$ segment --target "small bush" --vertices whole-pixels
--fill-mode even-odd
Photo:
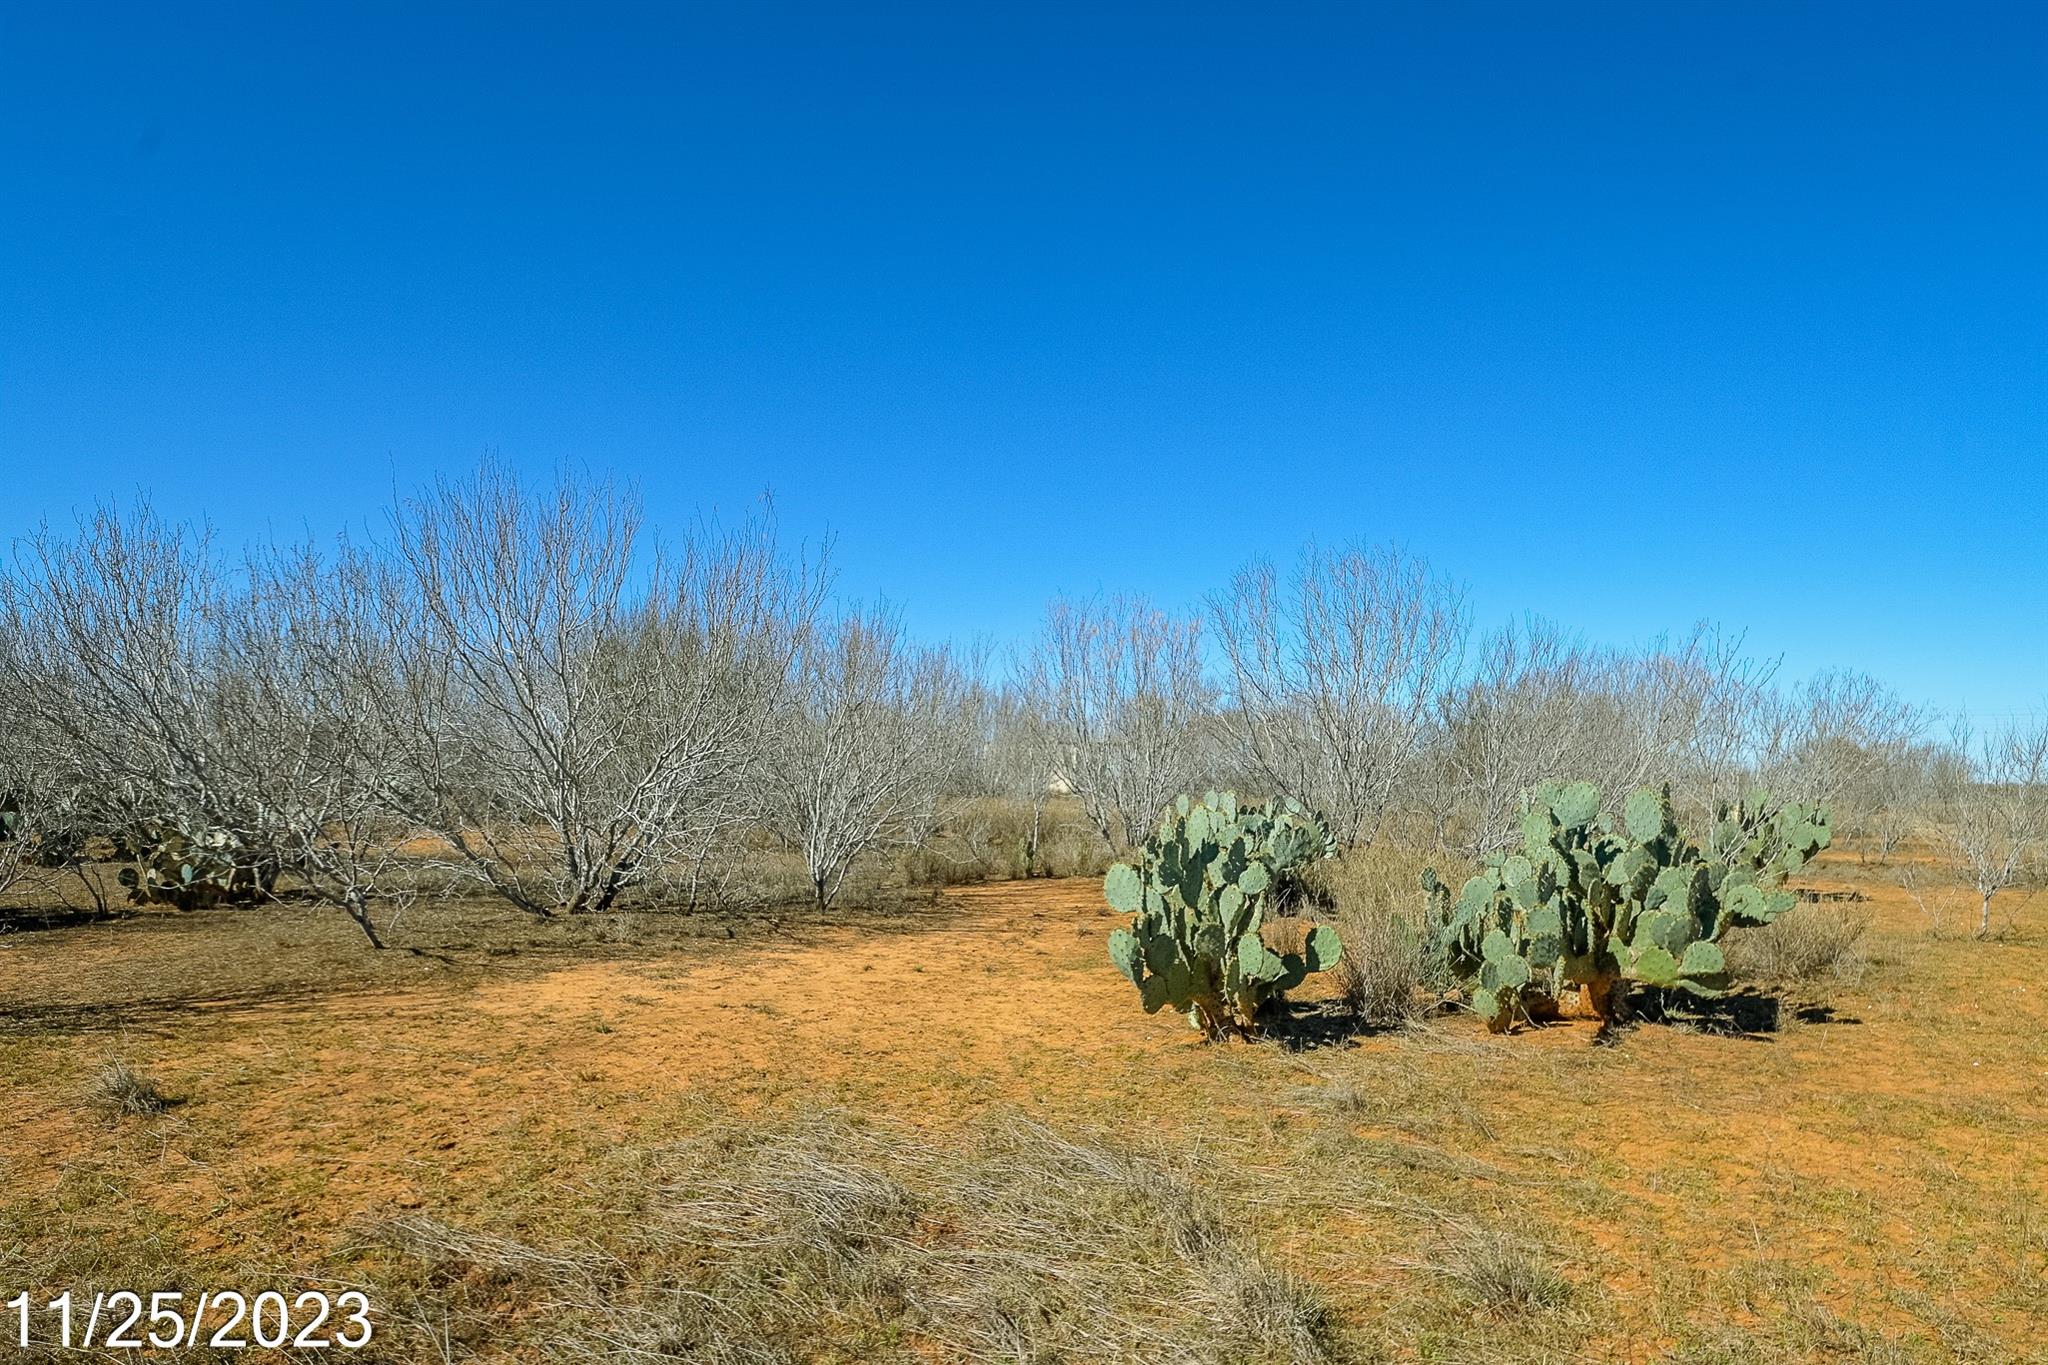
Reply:
[[[1032,848],[1032,807],[1026,802],[997,798],[980,798],[962,802],[922,844],[901,850],[897,864],[906,886],[935,888],[1037,877],[1100,875],[1109,861],[1108,850],[1092,828],[1075,825],[1063,808],[1049,803],[1039,820],[1035,853]]]
[[[1739,979],[1793,983],[1833,982],[1851,985],[1861,980],[1869,964],[1863,943],[1869,924],[1867,916],[1845,905],[1821,903],[1799,905],[1767,926],[1733,931],[1724,945],[1730,972]]]
[[[1506,1315],[1559,1308],[1570,1298],[1571,1286],[1554,1268],[1547,1257],[1536,1248],[1500,1230],[1461,1222],[1446,1236],[1426,1268],[1453,1282],[1466,1298],[1490,1311]]]
[[[124,1116],[152,1117],[166,1112],[171,1103],[154,1079],[128,1065],[125,1061],[114,1060],[101,1067],[93,1076],[87,1096],[94,1107],[115,1121]]]
[[[1371,1027],[1390,1028],[1402,1026],[1420,1015],[1425,1005],[1424,984],[1427,978],[1425,942],[1412,916],[1366,909],[1340,912],[1338,925],[1345,952],[1336,970],[1337,984],[1362,1022]]]
[[[1398,846],[1376,846],[1353,851],[1315,869],[1311,896],[1330,905],[1345,947],[1334,973],[1337,985],[1362,1021],[1373,1027],[1400,1027],[1416,1018],[1443,984],[1436,980],[1427,947],[1435,927],[1426,922],[1426,906],[1421,887],[1422,870],[1439,860]]]

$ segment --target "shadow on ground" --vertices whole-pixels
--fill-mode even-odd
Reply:
[[[1632,1003],[1637,1023],[1689,1026],[1704,1032],[1768,1042],[1780,1030],[1787,1019],[1810,1025],[1861,1025],[1861,1019],[1837,1013],[1830,1005],[1805,1001],[1788,1001],[1781,996],[1746,988],[1719,998],[1704,998],[1683,992],[1643,990]]]

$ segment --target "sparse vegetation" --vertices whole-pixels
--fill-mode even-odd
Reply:
[[[166,1112],[171,1104],[156,1080],[120,1059],[113,1059],[101,1066],[91,1077],[88,1093],[89,1104],[114,1121],[124,1117],[150,1118]]]
[[[1831,904],[1798,905],[1767,925],[1734,930],[1724,944],[1729,972],[1733,980],[1785,984],[1854,985],[1860,981],[1869,964],[1864,944],[1869,928],[1869,917],[1854,906]]]
[[[1192,1049],[1129,1006],[1129,987],[1101,968],[1110,919],[1091,880],[963,888],[935,907],[916,892],[878,914],[854,899],[817,921],[793,859],[776,896],[743,915],[637,912],[546,922],[502,914],[481,901],[421,902],[402,928],[421,952],[366,953],[350,924],[284,905],[207,910],[0,937],[0,1072],[16,1101],[0,1119],[0,1254],[14,1280],[40,1289],[146,1275],[165,1284],[224,1282],[252,1260],[281,1257],[373,1292],[380,1336],[395,1359],[761,1358],[1001,1358],[998,1341],[1070,1358],[1199,1359],[1221,1313],[1245,1359],[1617,1359],[1632,1341],[1659,1339],[1673,1359],[1833,1360],[1846,1348],[1912,1362],[2022,1358],[2042,1244],[2015,1221],[2036,1203],[2010,1159],[2041,1116],[2030,1076],[2047,1063],[2030,1010],[2038,928],[1985,959],[1970,939],[1925,939],[1917,909],[1883,871],[1830,851],[1810,873],[1833,899],[1787,912],[1860,915],[1897,966],[1864,981],[1826,981],[1832,1012],[1742,1041],[1669,1029],[1637,1033],[1622,1050],[1514,1046],[1512,1062],[1463,1015],[1440,1015],[1353,1047]],[[112,1034],[150,1037],[147,1064],[196,1101],[173,1124],[107,1121],[84,1097]],[[1319,864],[1311,900],[1409,876],[1427,853],[1382,850]],[[1864,1236],[1882,1216],[1925,1229],[1912,1246],[1867,1238],[1867,1260],[1811,1274],[1810,1247]],[[991,1010],[980,996],[1008,962],[1030,964],[1034,986]],[[1834,1135],[1846,1125],[1898,1158],[1857,1160]],[[1942,998],[2012,1001],[1978,1016],[1930,1007]],[[1770,1155],[1761,1165],[1730,1154],[1729,1131]],[[1712,1211],[1739,1197],[1749,1217],[1730,1228]],[[21,968],[62,961],[30,995]]]
[[[0,780],[0,1069],[0,1270],[38,1293],[97,1283],[208,1284],[281,1263],[373,1288],[394,1360],[1607,1360],[1646,1340],[1673,1359],[2009,1358],[2043,1266],[2011,1152],[2038,1126],[2041,781],[2032,738],[1923,740],[1927,719],[1860,674],[1786,686],[1710,628],[1627,652],[1589,648],[1533,621],[1487,637],[1471,664],[1461,592],[1408,554],[1312,552],[1290,577],[1254,568],[1199,621],[1116,598],[1059,607],[1008,677],[832,595],[823,559],[780,550],[767,515],[642,554],[633,500],[607,487],[526,488],[493,470],[404,504],[390,545],[266,549],[231,569],[205,537],[140,512],[99,514],[29,545],[1,585],[0,704],[15,739]],[[1560,1023],[1575,989],[1604,1026],[1632,986],[1697,993],[1695,1027],[1639,1030],[1621,1050],[1492,1044],[1457,999],[1496,1022]],[[1929,910],[2007,906],[1999,950],[1927,933]],[[1854,1289],[1817,1308],[1812,1249],[1855,1241]],[[1140,1000],[1259,1046],[1195,1049],[1128,1006]],[[1172,804],[1165,796],[1212,779],[1261,794]],[[107,1052],[138,1040],[180,1094]],[[1425,866],[1479,892],[1416,894]],[[1886,1219],[1924,1229],[1922,1247],[1891,1251]],[[1894,1161],[1844,1147],[1841,1132],[1874,1133]],[[1714,1212],[1738,1197],[1750,1214],[1738,1237]],[[1608,786],[1545,784],[1560,769],[1598,775]],[[1764,776],[1796,800],[1741,798]]]

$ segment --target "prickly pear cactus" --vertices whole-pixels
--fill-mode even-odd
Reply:
[[[1313,927],[1300,953],[1277,953],[1266,945],[1260,929],[1289,886],[1310,863],[1335,854],[1335,841],[1326,823],[1296,803],[1240,804],[1235,794],[1210,792],[1197,802],[1184,795],[1169,808],[1132,863],[1116,863],[1105,878],[1105,895],[1112,909],[1135,916],[1130,928],[1113,931],[1108,947],[1112,963],[1136,986],[1148,1013],[1171,1005],[1211,1038],[1255,1035],[1262,1005],[1340,960],[1341,944],[1330,926]]]
[[[181,910],[201,909],[224,903],[250,903],[270,893],[278,873],[275,861],[257,855],[232,831],[175,819],[146,827],[122,842],[133,850],[138,866],[122,870],[118,878],[135,904],[167,904]]]
[[[1630,983],[1716,996],[1728,987],[1721,939],[1731,927],[1767,924],[1795,903],[1781,883],[1831,842],[1826,809],[1774,802],[1762,792],[1716,810],[1704,850],[1680,833],[1667,788],[1634,792],[1625,804],[1619,828],[1603,813],[1599,789],[1584,782],[1537,787],[1526,800],[1520,849],[1489,862],[1486,871],[1466,882],[1455,899],[1432,871],[1424,875],[1424,889],[1440,930],[1435,948],[1449,971],[1469,983],[1473,1007],[1495,1032],[1560,1008],[1569,988],[1576,988],[1578,1009],[1608,1024],[1616,1018]]]

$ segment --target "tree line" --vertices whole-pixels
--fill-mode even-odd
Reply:
[[[535,487],[492,465],[398,501],[374,536],[225,552],[204,530],[109,507],[22,540],[0,578],[1,893],[34,874],[109,856],[155,859],[174,882],[214,849],[267,890],[279,879],[341,909],[378,942],[376,907],[432,890],[476,889],[537,917],[607,911],[627,895],[693,900],[732,864],[770,846],[799,859],[816,904],[830,905],[860,859],[929,840],[962,801],[999,796],[1029,807],[1034,846],[1054,792],[1069,791],[1104,846],[1129,847],[1178,793],[1219,785],[1293,798],[1324,813],[1347,846],[1395,836],[1482,858],[1512,842],[1521,793],[1546,777],[1581,776],[1614,793],[1669,780],[1680,803],[1702,806],[1761,782],[1788,796],[1835,803],[1845,824],[1888,854],[1915,831],[1945,837],[1986,898],[2032,871],[2048,833],[2048,722],[2015,722],[1983,735],[1909,705],[1875,679],[1845,669],[1787,686],[1735,638],[1704,626],[1633,649],[1589,644],[1533,617],[1480,633],[1459,587],[1418,558],[1387,547],[1308,548],[1289,564],[1252,563],[1184,616],[1129,597],[1053,601],[1037,634],[1001,660],[915,639],[886,605],[847,603],[835,595],[826,551],[783,543],[770,510],[657,536],[633,496],[606,482],[563,479]]]

